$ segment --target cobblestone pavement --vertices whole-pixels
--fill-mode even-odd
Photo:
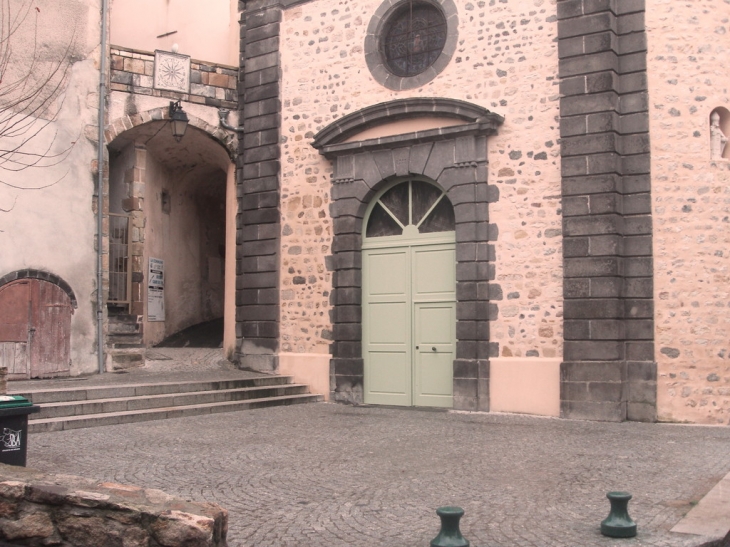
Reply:
[[[439,528],[436,507],[453,503],[465,508],[462,531],[473,547],[696,546],[710,538],[669,533],[670,528],[730,469],[730,428],[630,423],[598,423],[503,415],[349,406],[320,403],[33,435],[30,440],[28,467],[156,488],[191,499],[218,503],[230,511],[229,543],[230,547],[277,547],[326,545],[336,547],[427,547]],[[599,523],[609,513],[605,492],[626,489],[635,496],[628,509],[639,526],[639,536],[629,540],[613,540],[600,536]]]

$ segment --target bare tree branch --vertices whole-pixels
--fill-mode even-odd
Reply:
[[[38,22],[41,11],[34,0],[15,0],[11,10],[11,0],[0,0],[0,171],[18,172],[33,168],[53,167],[64,161],[70,153],[78,138],[58,151],[58,131],[48,132],[55,121],[63,104],[62,93],[67,84],[76,38],[75,28],[64,50],[59,52],[50,60],[44,58],[38,44]],[[52,186],[64,179],[67,173],[54,182],[37,187],[11,183],[0,179],[0,184],[15,189],[38,190]],[[22,57],[15,53],[14,46],[20,38],[21,28],[24,36],[30,36],[31,48],[22,43]]]
[[[12,206],[8,209],[6,209],[0,208],[0,212],[9,212],[13,210],[17,202],[17,196],[15,196]]]
[[[65,174],[53,182],[40,186],[36,187],[15,185],[2,180],[0,180],[0,185],[16,189],[23,190],[40,190],[48,188],[54,186],[60,182],[68,175],[69,171],[68,170]],[[4,211],[1,208],[0,211]]]

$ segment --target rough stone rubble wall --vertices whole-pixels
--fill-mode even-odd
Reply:
[[[232,67],[192,61],[190,73],[190,93],[182,93],[153,89],[155,55],[151,53],[114,46],[110,50],[110,90],[174,99],[180,99],[187,102],[231,109],[236,107],[238,70]]]
[[[124,545],[130,547],[157,545],[164,547],[224,547],[227,543],[228,512],[215,504],[186,501],[157,490],[112,483],[105,483],[68,475],[52,475],[21,467],[0,464],[0,540],[6,540],[18,545],[62,545],[70,547],[92,545]]]
[[[500,202],[490,205],[490,222],[495,224],[496,289],[492,298],[500,310],[492,329],[492,341],[500,343],[500,356],[560,357],[562,352],[562,278],[557,61],[555,1],[506,2],[494,0],[476,2],[458,1],[459,44],[448,67],[431,82],[422,87],[404,92],[391,91],[376,83],[366,67],[363,46],[367,25],[381,2],[370,0],[349,1],[323,0],[284,10],[281,32],[282,91],[281,178],[282,249],[281,256],[281,334],[283,351],[326,353],[330,332],[328,296],[332,280],[326,262],[333,236],[329,212],[331,165],[309,145],[314,134],[339,117],[375,103],[412,96],[436,96],[460,99],[483,106],[507,118],[498,135],[489,139],[489,183],[499,186]]]
[[[658,365],[658,416],[660,420],[730,424],[730,245],[730,162],[726,160],[710,161],[709,119],[711,111],[721,105],[730,109],[730,73],[727,68],[730,57],[730,2],[715,0],[647,0],[648,63],[652,166],[655,269],[656,358]]]

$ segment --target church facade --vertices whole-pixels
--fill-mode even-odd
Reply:
[[[115,2],[109,7],[109,39],[103,53],[92,31],[105,2],[77,1],[74,23],[85,31],[64,84],[69,91],[52,123],[66,135],[83,134],[64,160],[73,177],[43,170],[34,189],[1,188],[6,253],[0,259],[0,306],[26,299],[40,309],[66,310],[68,367],[43,365],[20,317],[0,331],[4,363],[26,350],[25,364],[12,369],[19,377],[85,373],[138,364],[145,348],[192,324],[223,318],[223,345],[228,357],[246,369],[290,374],[337,402],[514,412],[582,419],[730,423],[729,271],[730,205],[730,79],[724,66],[730,6],[717,0],[468,0],[260,0],[221,3],[201,11],[193,2]],[[95,99],[103,92],[102,172],[98,172]],[[189,126],[179,141],[169,129],[181,109]],[[131,334],[140,342],[125,348],[124,336]]]

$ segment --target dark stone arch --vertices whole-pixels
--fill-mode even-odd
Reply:
[[[105,127],[105,144],[109,145],[119,136],[127,131],[150,122],[170,120],[169,106],[162,106],[132,116],[126,115],[115,120]],[[231,161],[235,161],[238,144],[238,136],[221,127],[216,127],[187,112],[189,127],[194,127],[202,131],[225,150]]]
[[[36,279],[48,282],[56,285],[64,291],[70,298],[71,304],[74,309],[78,308],[77,300],[74,292],[68,283],[59,276],[46,271],[34,269],[25,269],[12,272],[0,277],[0,288],[5,285],[17,280],[24,279]]]
[[[454,209],[456,224],[457,355],[454,364],[454,409],[489,410],[489,359],[497,349],[489,341],[489,321],[496,318],[496,306],[489,304],[490,285],[494,278],[494,249],[490,241],[496,239],[496,229],[489,224],[488,203],[498,200],[498,189],[487,184],[487,136],[495,134],[503,118],[475,105],[448,99],[429,99],[431,105],[442,107],[423,110],[424,99],[399,100],[370,107],[334,122],[316,136],[313,146],[334,163],[331,212],[334,230],[331,263],[333,271],[332,316],[333,334],[331,370],[334,401],[362,403],[364,366],[361,331],[362,309],[362,239],[363,219],[368,205],[382,186],[397,177],[415,176],[430,179],[443,188]],[[441,115],[444,111],[480,114],[463,125],[345,143],[341,141],[367,128],[394,120],[387,115],[389,105],[398,107],[405,117]],[[420,112],[412,116],[408,112]]]

